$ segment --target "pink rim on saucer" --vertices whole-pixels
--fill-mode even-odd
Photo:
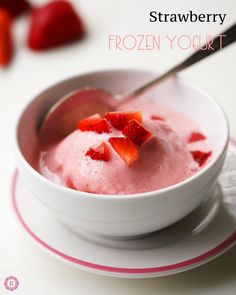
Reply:
[[[105,272],[108,274],[110,273],[121,274],[159,274],[166,275],[171,274],[168,272],[175,273],[180,272],[184,270],[189,269],[202,264],[213,259],[223,253],[235,244],[236,240],[236,230],[221,243],[202,254],[194,257],[190,259],[179,262],[178,263],[148,268],[124,268],[114,267],[92,263],[87,261],[81,260],[72,256],[70,256],[52,247],[44,241],[37,236],[30,228],[25,221],[18,207],[16,199],[16,190],[18,175],[19,177],[18,171],[15,171],[12,182],[11,187],[11,197],[14,211],[20,223],[31,238],[46,250],[60,258],[66,261],[79,266],[84,267],[89,270],[95,270]],[[236,147],[236,141],[231,139],[231,141]]]

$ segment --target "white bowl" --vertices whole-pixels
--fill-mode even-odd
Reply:
[[[135,236],[155,231],[170,225],[182,218],[200,204],[208,190],[214,185],[222,167],[225,157],[229,138],[227,120],[221,108],[209,95],[190,83],[179,79],[173,79],[168,81],[147,94],[147,97],[155,99],[162,104],[170,107],[191,117],[209,139],[213,148],[213,158],[205,167],[196,174],[180,183],[157,191],[128,195],[101,195],[77,191],[63,187],[48,180],[38,173],[31,165],[34,160],[34,152],[37,145],[37,136],[36,132],[41,116],[42,111],[65,94],[79,87],[88,85],[101,87],[115,93],[125,93],[143,84],[156,76],[158,74],[137,70],[114,70],[110,71],[104,71],[87,74],[72,78],[53,86],[41,93],[26,106],[19,119],[16,132],[17,165],[21,176],[26,185],[41,202],[61,221],[69,226],[72,230],[111,237],[124,237]]]

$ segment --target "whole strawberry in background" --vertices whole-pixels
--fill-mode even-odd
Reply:
[[[0,66],[7,66],[10,62],[12,58],[13,53],[13,49],[12,30],[12,19],[9,13],[4,9],[0,9]]]
[[[71,3],[65,0],[55,0],[48,3],[42,6],[36,8],[32,11],[30,27],[28,37],[28,45],[30,49],[37,50],[43,50],[48,49],[71,42],[80,39],[84,36],[85,32],[83,24],[80,17],[76,12],[74,8]]]
[[[16,17],[22,14],[28,10],[29,10],[31,6],[29,2],[26,0],[0,0],[0,9],[5,9],[10,13],[12,17]]]

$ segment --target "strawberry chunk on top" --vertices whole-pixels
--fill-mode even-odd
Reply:
[[[135,120],[130,120],[128,124],[123,130],[122,132],[123,134],[124,135],[129,138],[136,144],[140,146],[147,142],[153,138],[154,138],[154,135],[142,125],[138,122]]]
[[[112,126],[118,130],[123,130],[130,120],[136,120],[136,121],[141,123],[142,121],[142,116],[141,112],[108,112],[110,113],[106,113],[104,118],[108,120],[111,124]]]
[[[92,159],[95,160],[108,161],[110,157],[109,149],[106,143],[104,142],[102,142],[98,144],[93,146],[86,152],[86,156],[88,156]]]
[[[134,144],[129,138],[121,137],[111,137],[109,140],[109,142],[115,151],[122,159],[129,167],[138,157],[138,151]]]
[[[200,167],[203,166],[211,155],[212,153],[211,151],[207,152],[203,152],[198,150],[194,151],[191,151],[191,153],[194,159],[199,165]]]
[[[190,143],[198,141],[204,140],[206,139],[205,135],[201,134],[203,133],[197,132],[192,132],[188,140],[188,143]]]
[[[91,116],[81,120],[78,122],[77,129],[81,130],[82,131],[92,131],[97,133],[100,134],[104,132],[107,133],[109,133],[109,127],[107,121],[104,119],[98,114],[95,114]]]

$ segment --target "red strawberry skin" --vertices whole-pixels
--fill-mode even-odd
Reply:
[[[32,16],[28,38],[28,45],[30,49],[37,50],[43,50],[48,49],[81,39],[85,34],[83,23],[71,4],[67,1],[63,0],[56,0],[48,3],[40,7],[34,9]]]
[[[0,66],[7,66],[10,62],[12,58],[13,54],[13,49],[12,30],[12,22],[10,14],[4,9],[0,9]]]
[[[118,130],[123,130],[130,120],[136,120],[136,121],[141,123],[142,121],[142,116],[141,112],[110,112],[105,114],[105,118],[109,121],[110,121],[111,125]]]
[[[66,181],[66,187],[76,190],[76,189],[71,179],[69,177]]]
[[[0,8],[4,8],[5,9],[10,13],[12,17],[16,17],[20,15],[25,12],[31,8],[31,6],[29,2],[25,0],[0,0]]]
[[[212,153],[211,151],[207,152],[203,152],[198,150],[194,151],[191,151],[191,153],[194,159],[199,165],[201,167],[203,166],[211,155]]]
[[[109,140],[109,142],[113,148],[116,152],[128,166],[129,166],[135,162],[137,160],[138,156],[138,151],[134,144],[133,143],[129,138],[121,137],[111,137]]]
[[[106,132],[104,133],[109,133],[109,127],[107,121],[99,116],[99,115],[97,114],[93,115],[84,119],[80,120],[76,128],[82,131],[92,131],[97,133],[100,134]]]
[[[205,135],[201,134],[203,133],[197,132],[192,132],[188,140],[188,143],[190,143],[198,141],[204,140],[206,139]]]
[[[103,142],[91,147],[86,153],[86,155],[90,157],[90,158],[94,160],[109,161],[110,157],[109,149],[106,143],[104,142]]]
[[[153,134],[142,125],[138,122],[135,120],[130,120],[128,124],[123,130],[122,132],[123,134],[124,135],[132,140],[135,144],[140,146],[147,142],[153,138],[154,138]]]

